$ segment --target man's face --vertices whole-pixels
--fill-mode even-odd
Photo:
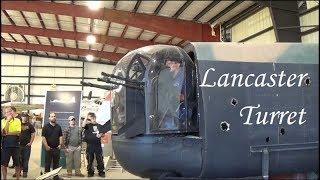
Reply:
[[[56,117],[55,113],[50,113],[49,117],[49,121],[52,123],[55,123],[56,121]]]
[[[175,61],[167,60],[166,62],[166,66],[169,67],[171,72],[177,72],[179,70],[180,64],[179,62]]]
[[[5,108],[5,117],[8,118],[12,118],[13,116],[13,110],[10,108]]]
[[[75,118],[74,118],[70,120],[69,121],[69,125],[71,126],[75,126]]]
[[[27,117],[21,117],[21,119],[23,123],[27,123],[28,120]]]
[[[95,123],[96,121],[96,119],[90,115],[89,114],[87,119],[90,119],[91,123]]]
[[[12,110],[12,116],[15,117],[18,115],[16,111]]]

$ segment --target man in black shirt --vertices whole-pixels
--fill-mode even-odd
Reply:
[[[28,114],[21,114],[22,123],[21,125],[20,144],[20,157],[23,173],[23,177],[27,177],[28,169],[28,165],[30,157],[31,150],[31,146],[34,140],[35,136],[35,129],[33,125],[29,122],[29,118]]]
[[[51,162],[53,163],[53,169],[55,169],[59,167],[60,154],[60,150],[63,144],[62,137],[63,136],[61,127],[56,122],[56,117],[55,113],[50,113],[49,118],[49,123],[44,126],[42,132],[42,140],[45,150],[45,173],[46,173],[50,172]],[[56,176],[55,175],[54,179],[61,179],[60,177]]]
[[[95,114],[90,112],[87,117],[86,124],[84,127],[84,140],[87,144],[86,155],[88,165],[87,165],[88,177],[92,177],[94,174],[93,164],[94,156],[95,155],[97,163],[97,167],[99,174],[100,177],[105,177],[104,166],[102,150],[101,143],[101,137],[103,134],[104,128],[99,124],[97,124],[96,120],[96,116]]]

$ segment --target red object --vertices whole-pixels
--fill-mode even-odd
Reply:
[[[105,133],[104,136],[101,137],[101,143],[104,144],[108,144],[111,140],[111,134],[109,133]]]
[[[6,33],[11,33],[24,35],[41,36],[52,38],[71,39],[78,41],[86,41],[86,39],[89,34],[89,33],[76,32],[59,30],[48,29],[29,27],[10,25],[1,25],[1,32]],[[109,44],[114,46],[119,47],[125,48],[131,50],[146,46],[156,44],[151,41],[146,41],[134,39],[130,39],[118,37],[107,36],[95,34],[97,41],[97,43],[105,44]]]
[[[106,93],[105,100],[110,101],[111,101],[111,91],[107,91]]]
[[[215,36],[211,36],[211,27],[207,24],[202,24],[184,20],[165,17],[147,14],[138,13],[134,13],[126,11],[115,10],[102,8],[96,11],[91,11],[88,7],[84,6],[67,4],[61,3],[57,3],[34,1],[21,1],[17,2],[13,1],[1,1],[1,10],[8,10],[25,11],[63,15],[75,17],[81,17],[93,19],[98,19],[122,24],[136,27],[156,32],[162,34],[168,35],[181,38],[186,40],[193,41],[209,41],[216,42],[220,41],[220,33]],[[220,26],[215,27],[215,31],[220,32]]]
[[[1,42],[1,47],[8,48],[12,48],[29,50],[38,51],[52,52],[68,54],[72,54],[80,56],[85,56],[89,54],[93,55],[95,57],[108,59],[113,61],[117,61],[124,56],[124,54],[99,51],[93,50],[79,49],[75,48],[61,47],[48,45],[44,45],[27,43],[14,42],[6,41],[2,39]]]

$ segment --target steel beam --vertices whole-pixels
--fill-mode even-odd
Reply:
[[[319,26],[315,27],[311,29],[301,32],[301,36],[303,36],[313,33],[317,31],[319,31]]]
[[[137,12],[137,10],[138,10],[140,5],[142,1],[143,0],[138,0],[135,5],[134,10],[133,8],[133,12]]]
[[[157,7],[153,14],[157,15],[163,6],[165,5],[166,1],[167,0],[162,0],[158,6]]]
[[[298,5],[297,1],[274,1],[268,0],[270,1],[259,1],[259,3],[269,8],[272,21],[274,29],[277,42],[301,42],[300,21],[299,16]],[[297,27],[295,28],[283,28],[281,27]]]
[[[85,66],[85,62],[83,59],[82,64],[82,74],[81,78],[82,82],[84,81],[84,77],[85,69],[84,71]],[[82,86],[82,90],[83,92],[84,88],[83,84],[81,84]]]
[[[1,25],[1,32],[6,33],[12,33],[24,35],[41,36],[51,38],[72,39],[76,41],[86,41],[87,36],[91,34],[89,33],[76,32],[59,30],[48,29],[29,27],[20,26],[8,25]],[[103,35],[95,34],[97,41],[97,43],[105,44],[106,43],[114,46],[119,47],[125,48],[131,50],[136,49],[141,47],[155,44],[154,42],[134,39],[128,39],[121,37],[115,37]]]
[[[29,60],[28,75],[28,90],[27,103],[30,104],[30,100],[31,86],[30,87],[31,81],[31,71],[32,61],[32,57],[33,56],[29,55]]]
[[[25,11],[41,13],[45,13],[87,18],[94,19],[98,19],[108,21],[140,28],[168,35],[177,37],[191,41],[220,41],[220,37],[211,36],[211,27],[207,24],[202,24],[184,20],[176,19],[148,14],[136,13],[111,9],[102,8],[96,11],[91,11],[85,6],[67,4],[61,3],[56,3],[35,1],[21,1],[17,2],[9,1],[1,1],[1,10],[10,10]]]
[[[69,68],[78,69],[83,67],[73,66],[46,66],[34,65],[31,67],[44,68]],[[2,65],[0,66],[7,67],[30,67],[27,65]],[[32,53],[29,53],[28,57],[29,56],[33,56]],[[4,77],[10,77],[8,76],[1,76]],[[29,77],[27,76],[21,76],[22,77]],[[19,76],[15,76],[15,77],[19,77]],[[23,55],[25,55],[24,53]],[[36,54],[35,56],[37,56]]]
[[[77,61],[77,62],[81,61],[82,62],[84,58],[82,57],[76,58],[72,58],[58,57],[58,58],[54,56],[47,55],[43,55],[32,53],[24,53],[8,51],[1,50],[1,53],[11,54],[18,55],[23,55],[27,56],[32,55],[34,57],[40,57],[54,59],[60,59],[72,61]],[[110,65],[114,65],[117,63],[112,61],[111,62],[101,61],[94,61],[89,63],[103,64]],[[14,66],[23,67],[27,67],[29,66],[19,65],[11,65],[12,68]],[[9,67],[10,65],[1,65],[3,66],[7,66]],[[76,67],[79,68],[83,68],[81,67]],[[33,67],[35,67],[34,65]]]
[[[190,0],[188,1],[186,1],[184,5],[171,17],[174,18],[178,18],[181,13],[189,6],[190,6],[190,4],[194,1]]]
[[[231,28],[232,27],[242,21],[254,14],[263,9],[263,8],[264,7],[257,3],[255,3],[246,9],[242,11],[235,16],[230,19],[224,23],[223,24],[222,26],[227,29]]]
[[[305,10],[299,13],[299,16],[302,16],[315,11],[318,10],[319,10],[319,5],[318,5],[316,6],[315,6],[311,8]]]
[[[2,11],[7,18],[11,24],[15,25],[15,23],[11,18],[9,14],[4,10],[2,10]]]
[[[80,82],[79,84],[56,84],[54,85],[65,86],[81,86]],[[28,83],[0,83],[2,84],[17,85],[21,84],[22,85],[28,85]],[[47,83],[30,83],[30,85],[51,85],[53,84]],[[54,78],[53,76],[52,78]]]
[[[245,38],[239,41],[240,42],[245,42],[256,37],[269,31],[273,29],[272,25],[271,27],[269,27],[260,31]]]
[[[198,21],[201,17],[209,11],[221,1],[216,0],[212,2],[204,9],[192,19],[195,21]]]
[[[243,2],[243,0],[240,0],[236,1],[224,9],[216,15],[209,20],[208,23],[212,24],[216,23],[214,22],[216,21],[224,15],[236,7]]]
[[[113,9],[116,9],[117,8],[118,0],[114,0],[113,7]]]
[[[111,22],[108,22],[108,24],[106,30],[105,36],[108,36],[109,29]],[[104,51],[104,49],[106,42],[101,43],[103,44],[102,49],[99,51],[102,52]]]
[[[28,76],[2,76],[0,77],[11,78],[28,78]],[[52,78],[52,76],[30,76],[30,78]],[[81,77],[69,77],[69,76],[66,78],[71,79],[81,79]],[[67,77],[53,77],[55,78],[60,79],[64,79]],[[25,66],[28,67],[30,66]],[[95,79],[97,78],[92,78]]]
[[[2,47],[20,49],[30,50],[39,51],[52,52],[68,54],[72,54],[80,56],[85,56],[89,54],[90,54],[97,58],[102,58],[109,59],[113,61],[118,61],[122,56],[123,58],[124,54],[116,53],[104,52],[100,52],[95,50],[79,49],[66,47],[62,47],[46,45],[35,44],[27,43],[12,42],[3,40],[1,40],[1,45]]]

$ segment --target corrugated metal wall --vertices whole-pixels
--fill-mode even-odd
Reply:
[[[25,101],[27,104],[27,97],[30,96],[30,104],[31,103],[44,103],[46,91],[53,89],[51,85],[56,83],[56,90],[82,90],[83,87],[83,95],[88,96],[89,91],[93,91],[93,97],[100,97],[104,95],[105,91],[103,90],[80,85],[83,75],[84,81],[99,84],[103,84],[103,82],[98,82],[94,79],[101,76],[101,72],[111,73],[114,66],[94,63],[85,62],[68,60],[60,59],[48,58],[32,56],[31,68],[29,70],[29,62],[30,58],[26,55],[22,55],[1,53],[1,101],[3,101],[5,92],[9,85],[22,85],[25,90]],[[30,86],[30,95],[28,94],[28,89]],[[31,69],[30,76],[29,78],[29,71]],[[28,84],[30,77],[30,85]]]
[[[272,22],[269,10],[268,8],[264,8],[241,22],[237,24],[231,28],[231,36],[232,42],[238,42],[256,33],[268,28],[272,26]],[[273,30],[264,33],[254,38],[250,39],[245,42],[275,42],[275,35]]]
[[[300,17],[300,24],[301,26],[314,25],[319,25],[319,9],[314,11],[313,11]],[[319,41],[319,31],[317,31],[306,35],[301,36],[302,42],[309,43],[318,43]],[[307,9],[309,9],[319,5],[319,0],[318,2],[314,1],[307,1]],[[307,27],[305,28],[301,28],[301,30],[302,32],[313,28],[311,27]]]
[[[247,38],[261,31],[273,26],[269,10],[269,8],[264,8],[241,22],[231,27],[231,42],[238,42],[244,40],[246,40],[242,42],[267,43],[271,43],[276,42],[275,34],[273,28],[257,36],[252,38]],[[315,25],[319,25],[319,9],[308,13],[304,15],[300,16],[300,26]],[[303,43],[311,43],[309,42],[318,43],[319,41],[319,32],[317,31],[312,33],[301,36]],[[307,1],[307,9],[320,5],[315,1]],[[311,26],[307,28],[301,28],[302,32],[313,28]]]

